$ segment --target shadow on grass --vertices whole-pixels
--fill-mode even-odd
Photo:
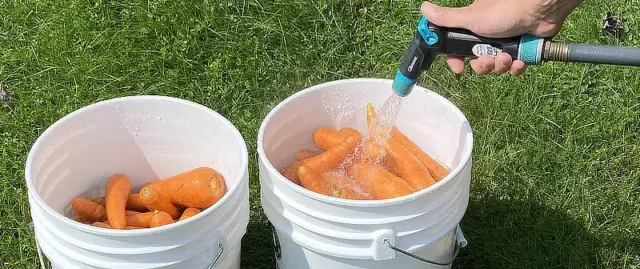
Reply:
[[[276,268],[272,231],[272,227],[267,218],[260,207],[252,208],[251,219],[247,229],[247,234],[243,237],[241,253],[241,268],[254,269],[271,269]]]
[[[611,247],[618,248],[617,253],[625,252],[634,255],[640,255],[640,251],[637,246],[640,242],[639,238],[609,238],[602,240],[592,235],[580,221],[573,219],[563,211],[553,209],[534,201],[512,200],[503,200],[495,198],[484,198],[480,200],[472,200],[461,226],[469,243],[467,247],[462,250],[453,268],[593,268],[602,265],[603,259],[609,259],[600,255],[604,249]],[[626,245],[626,251],[618,249]],[[626,240],[621,242],[616,240]],[[628,246],[632,246],[630,251]]]

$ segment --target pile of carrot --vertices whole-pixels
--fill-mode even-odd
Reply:
[[[295,161],[282,169],[281,174],[296,184],[319,194],[346,199],[361,200],[377,200],[394,198],[410,194],[429,187],[448,175],[449,171],[444,165],[424,152],[421,148],[394,126],[386,136],[376,131],[381,123],[376,120],[377,115],[372,104],[368,104],[366,108],[367,112],[368,136],[366,137],[357,130],[347,127],[339,130],[325,126],[321,126],[314,131],[312,139],[317,149],[302,149],[297,152]]]
[[[157,227],[185,220],[198,214],[202,211],[218,202],[227,192],[227,185],[222,175],[214,169],[207,167],[199,167],[164,179],[143,184],[138,192],[133,192],[129,177],[123,174],[116,174],[107,179],[104,196],[91,198],[79,197],[74,198],[71,202],[74,214],[73,219],[82,223],[108,229],[140,229]]]

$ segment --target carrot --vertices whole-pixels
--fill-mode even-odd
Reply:
[[[356,180],[336,171],[329,171],[321,174],[322,178],[326,181],[329,186],[332,186],[334,190],[334,196],[339,197],[346,198],[342,196],[349,195],[352,193],[360,199],[370,199],[374,198],[369,193],[363,192],[361,187]],[[344,191],[350,194],[343,194]],[[345,170],[348,171],[348,169]]]
[[[187,219],[196,215],[201,212],[201,210],[196,208],[187,208],[182,214],[178,221],[181,221]]]
[[[414,188],[418,190],[421,190],[435,184],[435,180],[431,176],[426,167],[409,151],[395,140],[392,138],[388,140],[386,148],[387,153],[389,156],[389,162],[399,176],[405,180]]]
[[[92,221],[92,222],[105,220],[107,216],[106,214],[105,207],[96,202],[86,198],[82,197],[75,197],[71,202],[72,207],[78,218],[82,222]]]
[[[356,135],[361,136],[363,135],[358,131],[355,129],[347,127],[340,129],[340,133],[343,138],[343,139],[352,135]]]
[[[369,163],[360,163],[355,165],[350,169],[349,174],[357,179],[362,185],[366,189],[370,191],[374,199],[385,199],[394,198],[410,194],[416,191],[415,189],[409,185],[406,181],[390,172],[382,167],[381,166]]]
[[[299,184],[299,175],[295,172],[300,166],[304,165],[318,173],[322,173],[330,170],[336,167],[357,147],[361,140],[361,136],[355,135],[349,137],[339,145],[328,150],[316,156],[293,164],[285,171],[284,176]]]
[[[321,152],[318,151],[308,150],[303,149],[303,150],[298,151],[296,155],[296,161],[300,161],[314,157],[320,154]]]
[[[303,165],[299,167],[298,172],[299,178],[302,186],[307,189],[320,194],[331,196],[333,192],[332,188],[321,176],[321,175],[312,169]]]
[[[412,141],[405,135],[395,126],[393,126],[391,132],[391,137],[412,153],[428,170],[432,178],[436,181],[438,181],[447,176],[449,173],[448,169],[423,151]],[[370,102],[366,107],[367,111],[367,121],[370,130],[372,129],[371,124],[373,124],[374,120],[377,116],[373,106]]]
[[[140,201],[138,193],[132,193],[128,196],[126,209],[134,211],[146,211],[147,209],[141,201]]]
[[[347,127],[343,128],[339,131],[329,127],[320,127],[316,129],[313,135],[313,140],[315,145],[323,150],[329,150],[329,149],[339,145],[344,142],[346,138],[353,135],[362,136],[360,132],[352,128]]]
[[[139,214],[143,212],[134,211],[126,210],[125,213],[126,216],[129,216]],[[146,212],[146,207],[145,210]]]
[[[353,190],[348,188],[343,188],[338,191],[339,192],[338,197],[345,199],[356,200],[369,200],[369,197],[368,197]]]
[[[423,151],[414,143],[406,136],[395,127],[392,130],[392,138],[393,138],[418,158],[418,159],[428,170],[430,174],[434,179],[436,181],[438,181],[445,177],[449,174],[449,170],[443,165],[427,154]]]
[[[131,215],[127,216],[127,226],[143,227],[148,228],[150,227],[151,218],[158,212],[156,211],[152,212],[148,212]]]
[[[172,217],[172,216],[168,214],[169,213],[162,211],[160,211],[153,215],[153,216],[150,221],[150,227],[152,228],[161,226],[173,223],[175,222]]]
[[[109,229],[113,229],[108,223],[100,222],[95,222],[91,225],[93,226],[103,228]]]
[[[172,203],[176,205],[181,205],[186,207],[203,208],[211,206],[221,199],[223,195],[227,192],[227,188],[226,183],[222,175],[214,169],[207,167],[200,167],[175,175],[159,181],[154,182],[147,186],[154,186],[164,195],[169,198]]]
[[[375,140],[369,139],[364,143],[363,148],[363,158],[366,160],[372,161],[378,163],[380,163],[384,161],[386,156],[386,152],[384,148],[380,145],[377,144]]]
[[[111,227],[115,229],[124,229],[126,225],[126,213],[125,213],[128,196],[131,191],[131,184],[129,179],[126,175],[120,174],[115,174],[107,180],[105,195],[106,203],[106,210],[107,218]]]
[[[142,203],[151,211],[163,211],[169,214],[173,218],[179,218],[179,212],[176,206],[171,202],[170,198],[164,195],[164,193],[159,191],[157,185],[150,185],[143,188],[139,191],[139,196]]]
[[[102,221],[104,222],[94,222],[92,225],[92,226],[109,229],[113,229],[111,225],[106,221]],[[127,230],[137,229],[141,229],[143,227],[129,226],[125,226],[124,229]]]
[[[105,206],[105,203],[106,201],[104,196],[100,196],[102,197],[96,197],[90,198],[90,200],[99,204],[103,206]]]
[[[318,127],[313,134],[313,141],[316,146],[324,150],[328,150],[342,143],[343,137],[341,133],[330,127]]]

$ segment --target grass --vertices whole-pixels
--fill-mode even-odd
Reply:
[[[357,77],[390,78],[414,30],[420,1],[376,1],[372,0],[202,1],[4,0],[0,2],[0,87],[11,93],[11,101],[2,103],[0,118],[0,268],[38,268],[33,235],[27,225],[30,220],[23,170],[27,152],[40,133],[60,117],[85,105],[114,97],[141,94],[159,94],[184,98],[208,106],[230,119],[241,131],[251,151],[251,221],[242,252],[242,268],[274,268],[272,241],[267,219],[260,210],[255,147],[258,128],[264,115],[283,98],[305,87],[332,80]],[[529,68],[522,77],[465,75],[453,76],[440,58],[420,83],[457,103],[469,119],[475,134],[474,164],[470,204],[462,225],[470,245],[461,251],[455,268],[640,268],[640,76],[635,68],[554,63]],[[571,16],[557,39],[603,44],[640,45],[640,5],[634,1],[612,0],[588,0]],[[624,41],[602,36],[599,31],[605,10],[611,10],[626,19],[629,33]],[[460,5],[468,2],[449,0],[441,4]]]

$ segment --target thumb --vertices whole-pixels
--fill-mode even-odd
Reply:
[[[456,28],[464,28],[469,29],[473,25],[472,14],[472,10],[469,6],[465,7],[454,8],[448,7],[441,7],[429,2],[423,2],[421,7],[421,11],[426,18],[431,22],[439,26],[445,27]]]

